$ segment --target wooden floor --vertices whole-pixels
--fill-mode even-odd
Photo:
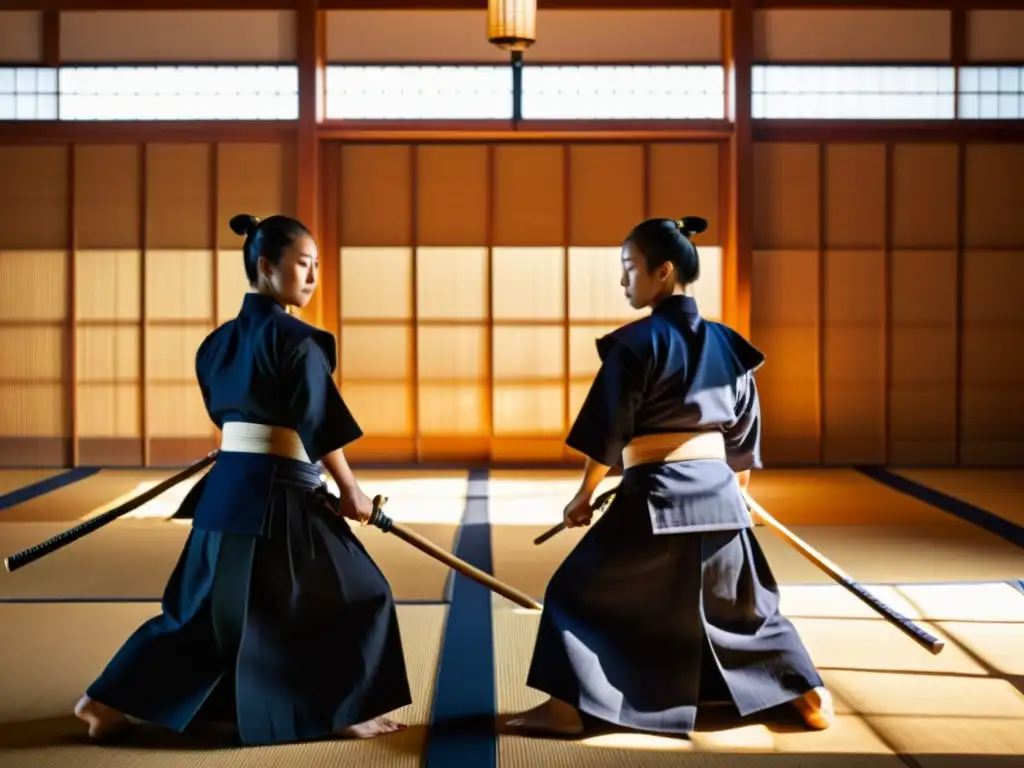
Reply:
[[[946,651],[934,657],[887,624],[764,527],[756,531],[783,589],[783,608],[797,625],[838,702],[839,718],[832,730],[806,733],[785,713],[739,722],[723,711],[703,720],[691,740],[615,734],[569,743],[500,735],[489,726],[470,735],[438,727],[453,712],[471,712],[491,724],[496,714],[530,706],[542,698],[523,686],[538,616],[493,597],[397,539],[373,528],[357,532],[392,583],[399,609],[415,702],[397,715],[414,726],[402,734],[369,742],[327,743],[244,750],[222,742],[145,731],[119,748],[88,745],[70,711],[81,692],[133,628],[158,610],[157,602],[189,528],[169,519],[191,482],[60,551],[0,579],[0,766],[126,766],[336,764],[350,766],[424,766],[431,768],[594,766],[764,766],[966,768],[1020,765],[1024,744],[1024,470],[888,472],[840,470],[760,471],[751,492],[770,513],[893,606],[947,641]],[[367,494],[385,493],[392,517],[506,582],[542,600],[545,583],[581,533],[568,531],[537,548],[531,539],[556,521],[579,479],[574,471],[366,471],[359,473]],[[0,554],[7,556],[119,504],[168,477],[172,471],[106,470],[70,478],[59,471],[0,470]]]

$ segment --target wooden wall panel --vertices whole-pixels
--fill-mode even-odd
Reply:
[[[214,205],[216,194],[213,182],[215,147],[204,143],[157,143],[146,147],[145,182],[145,226],[143,284],[143,436],[147,443],[149,463],[156,466],[185,464],[196,460],[215,446],[214,427],[207,416],[195,377],[195,353],[199,343],[214,327]]]
[[[919,144],[896,143],[892,151],[892,187],[891,368],[888,397],[890,414],[890,464],[897,466],[951,466],[957,462],[957,365],[958,227],[958,165],[956,145],[939,143]]]
[[[887,451],[886,390],[886,283],[888,279],[886,252],[886,153],[883,144],[836,144],[826,146],[824,174],[824,239],[822,315],[823,376],[822,385],[822,461],[829,464],[885,464]]]
[[[59,466],[67,461],[70,436],[67,291],[70,278],[68,260],[69,149],[62,146],[0,146],[0,254],[0,465],[27,466]]]
[[[1019,287],[1024,279],[1024,197],[1020,182],[1024,169],[1024,145],[992,144],[967,145],[965,161],[964,240],[962,291],[962,392],[960,461],[965,465],[1021,465],[1024,461],[1024,417],[1016,404],[1024,385],[1024,365],[1019,351],[1024,347],[1024,310],[1019,300]]]
[[[566,190],[563,154],[568,151],[560,145],[520,145],[508,144],[495,147],[494,192],[494,246],[549,246],[562,244],[565,238],[565,200]]]
[[[766,354],[766,364],[756,373],[764,415],[763,457],[766,464],[814,464],[820,460],[821,446],[820,330],[821,326],[821,235],[820,154],[818,145],[793,143],[755,144],[754,206],[755,210],[754,253],[751,283],[751,341]]]

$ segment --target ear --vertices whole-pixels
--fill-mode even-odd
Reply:
[[[675,265],[670,261],[666,261],[661,264],[658,269],[658,276],[661,281],[674,281],[675,275]]]
[[[257,264],[258,273],[267,279],[271,278],[274,270],[273,267],[267,258],[261,255],[258,259]]]

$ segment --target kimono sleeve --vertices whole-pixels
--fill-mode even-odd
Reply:
[[[326,354],[314,338],[308,337],[299,343],[285,366],[285,385],[288,393],[286,407],[289,420],[300,436],[310,461],[316,464],[326,455],[356,440],[363,434],[337,388],[332,375],[332,367]]]
[[[606,336],[598,345],[602,363],[566,440],[567,445],[602,465],[615,466],[621,457],[623,449],[633,436],[637,412],[642,404],[646,385],[645,365],[641,359],[624,344]]]
[[[762,468],[760,452],[761,426],[761,414],[758,393],[755,380],[752,372],[745,372],[738,382],[735,411],[736,419],[724,428],[727,462],[731,469],[735,472]]]

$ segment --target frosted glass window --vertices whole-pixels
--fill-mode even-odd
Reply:
[[[1017,120],[1024,117],[1024,67],[1005,67],[989,66],[987,67],[965,67],[960,69],[959,84],[959,117],[965,119],[1002,119]]]
[[[57,70],[50,68],[33,68],[8,67],[0,69],[0,120],[56,120],[58,115],[57,102]]]
[[[757,119],[864,120],[946,120],[955,118],[955,67],[831,66],[774,66],[760,65],[753,68],[752,99],[752,118]]]
[[[608,119],[725,119],[725,75],[723,66],[679,65],[675,66],[565,66],[525,65],[523,77],[523,119],[599,120]]]
[[[331,119],[426,120],[437,119],[512,119],[512,72],[509,66],[397,66],[328,66],[326,76],[326,118]]]
[[[102,67],[69,67],[60,69],[60,120],[80,120],[295,120],[298,116],[298,79],[296,66],[106,66]]]

